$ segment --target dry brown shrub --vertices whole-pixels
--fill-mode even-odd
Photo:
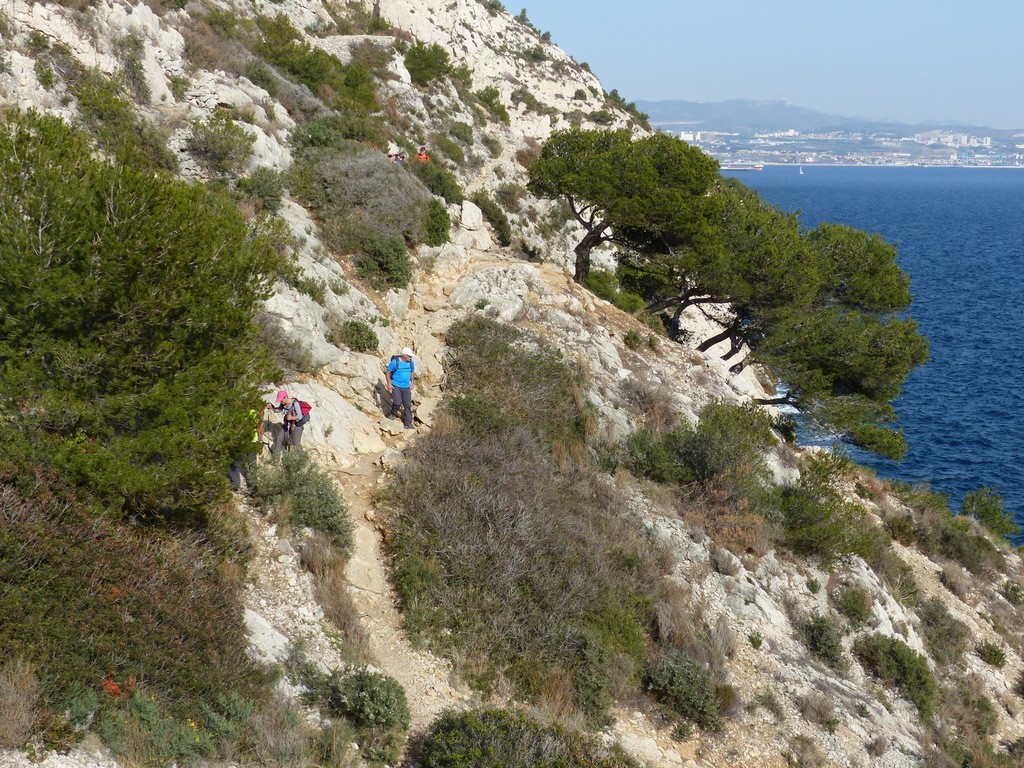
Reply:
[[[835,707],[830,699],[822,691],[814,690],[800,697],[798,704],[801,714],[806,720],[822,726],[830,731],[835,729],[836,721]]]
[[[556,669],[547,676],[541,685],[540,691],[536,701],[536,706],[541,710],[560,720],[574,715],[576,711],[574,699],[575,691],[573,676],[564,670]]]
[[[324,611],[325,617],[334,625],[355,657],[365,657],[368,653],[368,639],[362,627],[359,611],[355,605],[349,590],[349,585],[344,573],[344,562],[338,562],[330,569],[316,576],[314,580],[314,596]]]
[[[282,698],[276,697],[253,716],[249,750],[259,765],[273,766],[277,768],[298,768],[314,764],[313,747],[311,743],[311,735],[304,719]]]
[[[330,572],[342,560],[341,556],[331,544],[330,540],[322,534],[316,532],[303,543],[300,553],[300,563],[314,575],[319,576]]]
[[[36,707],[39,696],[39,686],[33,666],[21,658],[15,658],[0,667],[0,748],[18,748],[30,739],[37,715]]]
[[[789,749],[785,754],[788,765],[794,768],[824,768],[830,764],[825,755],[815,741],[805,735],[797,735],[790,740]]]
[[[970,588],[970,578],[963,568],[953,563],[947,563],[943,565],[942,570],[939,576],[940,582],[953,594],[962,600],[966,598]]]
[[[234,41],[224,40],[204,19],[193,17],[190,23],[181,30],[185,41],[184,56],[192,70],[220,70],[237,74],[243,74],[247,55],[243,48]]]
[[[688,522],[703,529],[715,544],[724,547],[735,554],[751,553],[761,556],[774,546],[774,538],[770,527],[761,515],[743,509],[740,504],[736,507],[702,502],[695,503],[683,503],[682,508],[682,517]]]

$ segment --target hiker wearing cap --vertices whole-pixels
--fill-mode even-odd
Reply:
[[[403,410],[403,420],[405,429],[409,430],[413,429],[413,417],[411,393],[415,378],[415,367],[412,350],[406,346],[398,355],[392,357],[387,367],[388,376],[386,382],[386,387],[391,394],[392,402],[389,418],[394,418],[401,407]]]
[[[276,454],[286,443],[290,446],[301,450],[301,439],[304,425],[308,419],[304,419],[299,399],[289,396],[286,390],[281,390],[276,393],[275,403],[271,403],[268,407],[279,413],[283,413],[283,420],[282,427],[275,436],[274,442],[271,448],[271,453]]]

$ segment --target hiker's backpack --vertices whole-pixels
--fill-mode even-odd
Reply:
[[[309,420],[309,414],[312,409],[312,405],[304,401],[300,400],[298,401],[301,411],[302,417],[296,424],[296,426],[304,426]]]

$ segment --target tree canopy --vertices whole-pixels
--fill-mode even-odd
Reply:
[[[6,118],[0,136],[0,410],[8,433],[0,460],[49,464],[112,508],[135,514],[196,516],[223,491],[226,466],[252,440],[251,408],[259,408],[258,386],[274,374],[266,352],[258,341],[253,317],[281,263],[273,238],[249,225],[227,197],[158,173],[100,159],[87,139],[55,118],[16,113]]]
[[[895,458],[906,450],[902,436],[891,427],[896,415],[891,406],[910,370],[926,361],[928,346],[913,320],[901,315],[910,305],[909,280],[897,264],[895,248],[880,237],[846,226],[823,224],[807,232],[796,215],[784,214],[738,182],[719,177],[716,163],[695,148],[663,134],[633,140],[629,132],[573,129],[554,133],[530,171],[530,188],[537,194],[565,199],[586,234],[576,248],[575,279],[586,283],[593,248],[605,242],[619,245],[617,276],[622,290],[643,297],[648,312],[665,312],[670,335],[675,335],[682,312],[695,304],[723,326],[721,332],[694,342],[702,352],[728,340],[727,360],[745,351],[733,368],[737,372],[750,361],[762,363],[778,377],[784,392],[772,402],[793,404],[820,427],[869,450]]]
[[[711,216],[709,191],[717,176],[718,163],[697,149],[665,134],[657,134],[634,140],[628,130],[598,131],[574,128],[554,132],[543,148],[540,158],[531,165],[529,187],[534,193],[544,197],[564,199],[587,233],[576,247],[575,281],[585,283],[588,276],[592,249],[604,243],[614,243],[635,251],[664,250],[669,240],[677,245],[696,242],[706,235]]]

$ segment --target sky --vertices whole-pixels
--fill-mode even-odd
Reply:
[[[904,122],[950,121],[996,128],[1024,128],[1024,3],[1019,0],[983,0],[977,3],[947,0],[754,0],[539,0],[533,5],[505,0],[507,11],[516,15],[524,6],[531,22],[577,60],[588,62],[607,90],[616,89],[628,100],[724,101],[729,99],[786,100],[802,107],[839,115]]]

